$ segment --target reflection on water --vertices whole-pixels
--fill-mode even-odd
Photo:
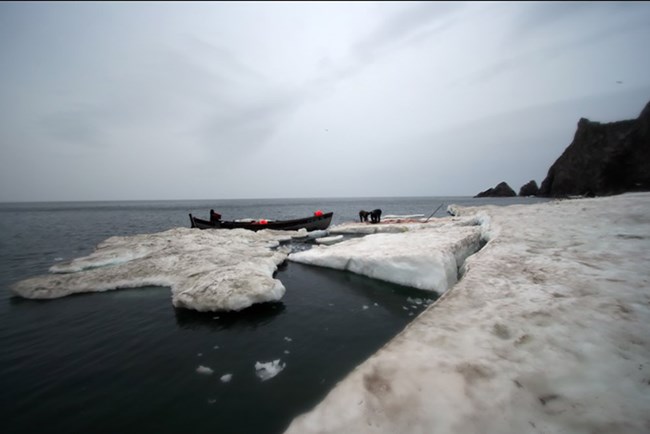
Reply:
[[[256,329],[264,326],[270,323],[278,315],[282,314],[285,309],[283,302],[273,302],[256,304],[239,312],[199,312],[187,309],[175,309],[175,314],[176,322],[180,328],[189,329],[206,328],[214,331],[225,330],[233,328],[248,329]]]
[[[54,432],[77,432],[112,433],[122,431],[186,432],[190,427],[192,432],[278,433],[284,431],[293,418],[315,406],[336,383],[404,328],[429,302],[417,304],[408,300],[432,300],[432,294],[348,273],[288,262],[280,267],[277,276],[287,289],[281,302],[258,304],[239,312],[219,312],[203,313],[172,307],[170,288],[153,287],[77,295],[54,300],[28,300],[12,297],[6,307],[11,326],[3,328],[3,350],[0,354],[0,377],[4,390],[0,397],[0,411],[7,432],[39,432],[45,423]],[[256,375],[255,364],[278,360],[287,367],[276,376],[264,382]],[[211,369],[212,375],[196,373],[200,366]],[[232,377],[228,383],[220,381],[225,374]],[[251,408],[256,416],[250,417]]]

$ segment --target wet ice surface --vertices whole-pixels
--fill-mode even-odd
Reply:
[[[384,223],[376,224],[350,223],[332,227],[329,232],[336,234],[365,234],[365,236],[351,239],[329,246],[317,246],[311,249],[290,254],[289,260],[302,263],[349,271],[378,279],[411,287],[443,293],[457,282],[462,265],[467,257],[480,249],[483,235],[480,220],[475,217],[459,217],[457,218],[437,219],[426,224],[418,223],[402,224]]]
[[[389,343],[340,382],[316,408],[294,420],[287,433],[398,432],[475,433],[569,432],[646,433],[650,431],[650,273],[650,193],[603,198],[559,201],[527,206],[451,208],[460,217],[479,216],[487,243],[481,251],[467,260],[464,278]]]

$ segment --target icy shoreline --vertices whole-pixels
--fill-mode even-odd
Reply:
[[[650,431],[650,279],[650,193],[641,193],[602,198],[559,201],[527,206],[456,208],[455,213],[461,216],[488,216],[487,246],[466,261],[464,278],[417,318],[404,331],[340,382],[316,408],[294,420],[286,433],[396,433],[439,433],[606,432],[645,433]]]

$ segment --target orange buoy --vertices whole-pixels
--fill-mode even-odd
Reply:
[[[318,217],[323,215],[323,212],[320,210],[318,210],[314,212],[314,215]]]

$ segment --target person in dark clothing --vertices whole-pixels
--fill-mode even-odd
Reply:
[[[381,216],[382,212],[381,209],[374,209],[370,214],[371,219],[371,223],[379,223],[380,221]]]
[[[217,213],[212,209],[210,211],[210,222],[214,223],[215,222],[219,221],[221,218],[221,214]]]
[[[368,217],[370,214],[370,212],[364,210],[360,210],[362,211],[359,211],[360,222],[368,222]]]

